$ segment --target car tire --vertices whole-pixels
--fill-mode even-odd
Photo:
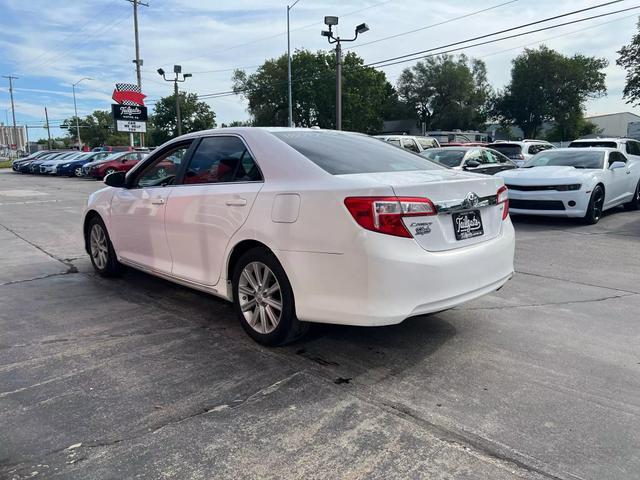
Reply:
[[[109,169],[105,170],[104,177],[105,177],[110,174],[116,172],[116,169],[112,168],[107,168]]]
[[[586,214],[583,218],[583,223],[588,225],[592,225],[598,223],[602,215],[603,208],[604,204],[604,190],[601,185],[597,185],[593,190],[591,195]]]
[[[250,250],[243,254],[236,264],[232,278],[233,304],[238,318],[245,332],[258,343],[269,346],[276,346],[290,343],[303,336],[308,331],[308,324],[300,321],[296,318],[294,296],[290,283],[284,270],[272,252],[265,248],[258,247]]]
[[[79,167],[75,167],[72,175],[69,176],[74,176],[79,178],[82,177],[83,177],[83,173],[82,166],[77,166]]]
[[[637,185],[635,190],[633,199],[629,202],[625,203],[624,206],[625,210],[629,211],[638,210],[640,207],[640,180]]]
[[[93,266],[97,273],[104,277],[112,277],[120,275],[125,267],[118,261],[106,227],[104,223],[100,217],[94,216],[89,222],[86,232],[90,259]]]

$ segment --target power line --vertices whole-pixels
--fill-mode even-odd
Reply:
[[[407,35],[417,32],[429,29],[446,24],[483,13],[503,6],[517,2],[519,0],[511,0],[506,2],[456,17],[449,19],[423,27],[396,34],[362,43],[356,44],[344,50],[348,50],[385,41]]]
[[[640,5],[587,17],[545,27],[516,34],[485,41],[452,49],[444,50],[450,46],[467,43],[479,38],[485,38],[487,36],[477,37],[450,44],[432,48],[426,51],[438,51],[433,53],[415,58],[394,61],[395,59],[404,57],[396,57],[389,59],[362,65],[366,67],[381,68],[397,64],[454,52],[474,47],[498,42],[513,38],[562,27],[565,26],[632,10],[640,8]],[[237,95],[250,90],[249,88],[217,92],[198,95],[198,99],[212,99],[229,96]],[[299,77],[293,80],[297,83],[309,80],[322,78],[322,76]],[[511,30],[520,28],[550,20],[546,19],[512,28]],[[270,83],[270,86],[275,86],[287,83],[284,81]],[[566,16],[574,13],[578,13],[585,10],[580,10],[561,15]],[[562,16],[557,16],[550,19],[559,18]],[[496,32],[492,35],[498,34],[503,32]],[[333,75],[333,72],[325,76]]]
[[[469,42],[481,38],[486,38],[486,36],[477,37],[463,41],[450,44],[414,53],[366,64],[363,66],[370,66],[379,68],[414,61],[438,55],[456,52],[464,49],[493,43],[535,33],[586,21],[632,10],[640,8],[640,4],[636,6],[606,13],[549,26],[529,31],[489,40],[442,51],[426,55],[421,54],[425,52],[430,52]],[[404,58],[409,56],[414,56],[411,58]]]
[[[546,22],[588,11],[624,1],[625,0],[615,0],[609,2],[557,15],[525,24],[501,30],[464,40],[455,42],[442,46],[402,55],[379,61],[368,64],[370,66],[404,58],[434,51],[438,49],[447,48],[482,39],[505,33]],[[589,17],[593,19],[598,17]]]
[[[285,36],[287,32],[283,32],[252,40],[248,42],[227,47],[220,47],[226,51],[227,51],[246,46],[267,40],[283,36]],[[369,6],[340,15],[344,17],[352,15],[392,2],[394,0],[384,0]],[[292,29],[289,31],[291,32],[302,30],[318,26],[317,22]],[[201,55],[195,56],[179,62],[174,62],[177,63],[184,64],[192,60],[209,56],[206,53]],[[168,63],[163,65],[164,66],[170,65]]]

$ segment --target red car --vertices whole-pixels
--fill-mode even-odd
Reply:
[[[102,179],[108,174],[119,171],[128,171],[148,154],[141,152],[124,152],[119,154],[113,154],[106,158],[98,162],[86,164],[83,167],[83,173],[88,176],[98,179]]]

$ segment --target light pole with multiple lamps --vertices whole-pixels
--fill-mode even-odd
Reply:
[[[182,80],[180,77],[183,68],[179,65],[174,65],[174,71],[175,77],[171,79],[166,78],[165,71],[161,68],[157,69],[158,74],[162,76],[164,80],[170,82],[174,82],[174,92],[176,104],[177,133],[179,137],[182,133],[182,127],[180,107],[179,101],[178,82],[185,82],[186,78],[192,77],[192,74],[188,73],[182,74]]]
[[[75,87],[81,82],[85,80],[94,80],[89,77],[85,77],[72,84],[74,107],[76,122],[76,130],[78,142],[78,150],[81,151],[82,149],[82,144],[80,135],[79,122],[76,100],[75,91]]]
[[[338,16],[324,16],[324,23],[330,28],[321,32],[321,35],[327,37],[329,44],[336,43],[336,126],[336,130],[342,130],[342,86],[341,82],[342,70],[342,53],[341,42],[351,42],[356,40],[359,34],[366,33],[369,29],[366,23],[362,23],[355,28],[355,36],[350,39],[344,39],[334,36],[332,29],[332,27],[338,25]]]

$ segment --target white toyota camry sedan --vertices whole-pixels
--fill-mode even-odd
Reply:
[[[537,215],[581,218],[586,224],[594,224],[598,222],[604,210],[623,205],[630,210],[638,209],[640,205],[640,163],[627,157],[616,149],[596,147],[586,149],[568,148],[547,150],[539,153],[526,162],[523,168],[501,172],[496,175],[504,178],[509,191],[511,213]]]
[[[117,274],[124,264],[232,301],[242,326],[256,341],[270,345],[283,344],[302,335],[308,322],[372,326],[398,324],[408,317],[445,310],[501,288],[513,274],[514,232],[508,213],[507,191],[502,179],[447,169],[415,154],[361,134],[309,129],[262,128],[230,128],[204,131],[185,135],[166,143],[128,172],[111,173],[104,182],[109,186],[92,194],[84,214],[85,245],[95,269],[104,276]]]

